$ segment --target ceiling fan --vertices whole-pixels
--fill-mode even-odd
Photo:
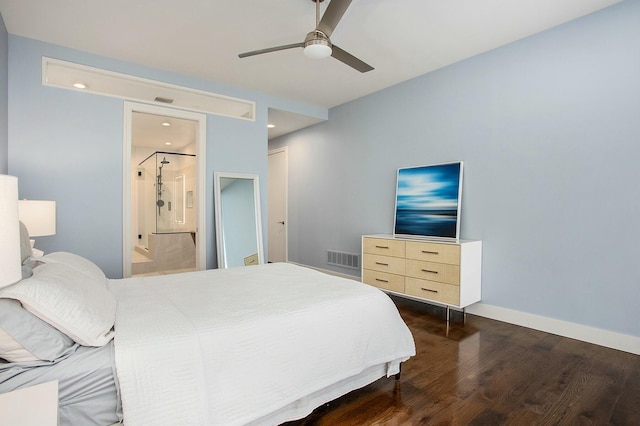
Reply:
[[[242,53],[237,56],[242,58],[283,50],[300,47],[304,48],[304,52],[305,56],[313,58],[325,58],[330,56],[363,73],[373,70],[374,68],[330,42],[330,36],[351,3],[352,0],[331,0],[322,18],[320,20],[320,3],[325,0],[310,0],[316,4],[316,28],[307,34],[303,42],[274,47]]]

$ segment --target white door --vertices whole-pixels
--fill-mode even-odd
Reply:
[[[268,152],[268,262],[287,262],[287,256],[287,160],[287,147],[283,147]]]

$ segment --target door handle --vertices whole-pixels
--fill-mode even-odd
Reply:
[[[280,221],[276,223],[284,225],[285,223],[285,221]]]

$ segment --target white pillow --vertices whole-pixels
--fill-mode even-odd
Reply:
[[[103,286],[106,286],[107,279],[103,271],[93,262],[85,258],[75,254],[67,252],[54,252],[38,258],[38,261],[45,263],[62,263],[80,271],[92,278],[93,278],[95,283],[99,283]]]
[[[96,283],[93,278],[68,265],[60,263],[46,263],[35,268],[32,277],[0,290],[0,298],[7,298],[19,300],[25,308],[41,319],[64,333],[78,343],[87,346],[103,346],[113,338],[114,333],[112,329],[115,320],[116,302],[114,296],[106,287]]]

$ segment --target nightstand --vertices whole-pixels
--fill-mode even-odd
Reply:
[[[58,380],[49,382],[25,388],[2,394],[0,394],[0,424],[5,425],[36,426],[58,426]]]

